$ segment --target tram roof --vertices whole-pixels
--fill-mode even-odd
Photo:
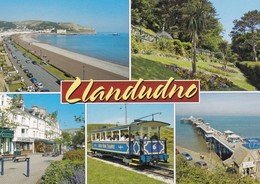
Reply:
[[[156,127],[169,126],[170,124],[165,122],[159,121],[137,121],[126,125],[118,126],[96,130],[91,131],[91,133],[106,132],[122,130],[128,130],[130,128],[132,129],[140,127]]]

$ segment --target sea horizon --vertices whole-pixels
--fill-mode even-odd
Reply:
[[[129,33],[119,32],[98,32],[95,34],[82,34],[70,35],[44,34],[33,36],[33,38],[44,43],[64,49],[70,51],[80,54],[99,59],[105,61],[124,66],[129,67]],[[118,33],[120,36],[113,36],[113,33]]]

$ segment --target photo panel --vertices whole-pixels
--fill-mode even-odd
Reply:
[[[134,104],[129,103],[125,104],[87,104],[87,146],[88,151],[87,166],[87,184],[93,184],[98,182],[117,183],[135,183],[139,182],[144,183],[173,183],[174,175],[173,171],[174,165],[174,108],[174,104]]]
[[[8,184],[21,183],[35,184],[36,183],[85,183],[85,106],[76,104],[60,104],[60,94],[12,94],[0,93],[0,167],[0,182]]]
[[[216,182],[225,183],[259,183],[259,163],[260,136],[259,132],[260,128],[260,107],[260,100],[259,102],[260,93],[251,93],[246,92],[236,93],[202,93],[200,104],[177,104],[176,109],[176,183],[181,184],[192,182],[199,183]]]
[[[14,0],[4,4],[3,9],[0,14],[2,18],[0,22],[0,92],[60,92],[61,81],[66,80],[75,80],[77,77],[83,80],[129,80],[129,0],[116,1],[118,0],[78,1],[58,0],[54,2],[50,0],[44,1],[37,1],[33,3],[28,0],[22,2]]]

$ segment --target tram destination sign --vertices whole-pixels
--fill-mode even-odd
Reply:
[[[61,88],[62,93],[61,98],[62,103],[99,103],[134,102],[140,103],[145,102],[150,102],[154,103],[161,102],[199,102],[199,98],[200,84],[198,80],[179,80],[175,81],[174,78],[169,78],[169,80],[160,80],[152,81],[140,79],[135,81],[129,81],[125,80],[117,81],[96,81],[92,80],[86,81],[82,81],[77,77],[75,81],[62,81]]]

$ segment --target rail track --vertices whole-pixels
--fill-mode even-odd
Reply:
[[[112,163],[122,165],[120,166],[125,167],[133,169],[133,171],[144,174],[145,173],[154,177],[152,178],[161,178],[158,180],[161,180],[165,182],[166,183],[174,183],[174,170],[169,168],[158,166],[148,165],[150,166],[138,166],[140,167],[127,166],[120,160],[108,157],[104,157],[100,158],[101,157],[95,157],[96,159],[101,160]],[[92,157],[93,156],[91,152],[89,151],[88,150],[87,155]]]
[[[146,172],[156,175],[160,176],[166,179],[172,179],[173,181],[174,177],[174,173],[173,169],[166,168],[166,167],[155,166],[151,166],[149,167],[144,169],[143,171]]]

